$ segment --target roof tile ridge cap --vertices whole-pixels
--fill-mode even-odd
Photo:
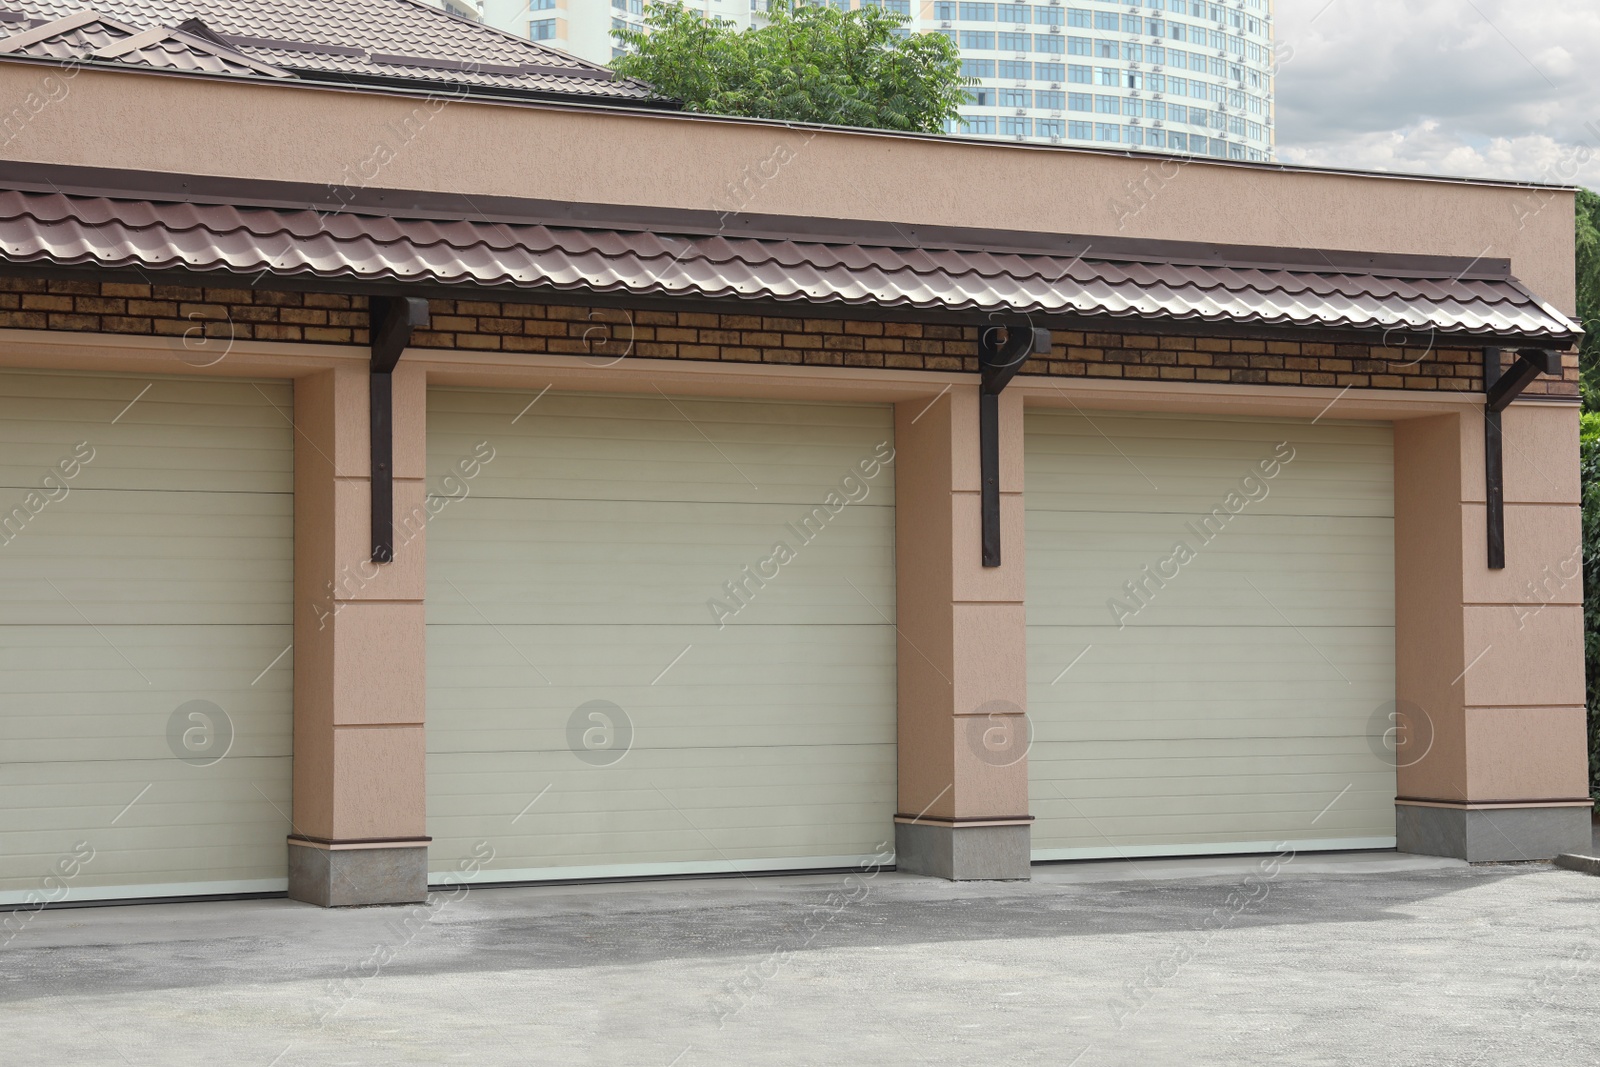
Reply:
[[[145,33],[155,35],[149,43],[158,43],[164,40],[175,40],[196,51],[264,73],[277,77],[296,78],[295,74],[283,68],[257,60],[225,42],[213,41],[209,37],[191,32],[178,27],[153,27]]]
[[[149,46],[166,38],[171,31],[166,26],[156,25],[139,30],[131,35],[89,52],[89,58],[100,59],[110,59],[119,58],[129,52]]]
[[[0,38],[0,54],[8,54],[98,22],[131,35],[140,32],[136,26],[102,15],[90,8],[84,8],[26,30]]]
[[[1570,317],[1540,296],[1513,274],[1505,280],[1510,286],[1542,311],[1571,328],[1576,333],[1583,333],[1583,325],[1580,320]]]

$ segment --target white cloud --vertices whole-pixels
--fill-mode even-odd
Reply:
[[[1581,57],[1600,56],[1600,4],[1580,0],[1278,0],[1275,25],[1281,53],[1276,124],[1280,159],[1290,163],[1600,185],[1600,85]]]

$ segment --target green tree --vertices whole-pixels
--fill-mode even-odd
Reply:
[[[1577,274],[1576,279],[1578,318],[1583,325],[1585,333],[1580,352],[1585,410],[1600,410],[1600,196],[1587,189],[1579,189],[1577,196],[1575,237]]]
[[[1591,417],[1586,415],[1583,438],[1580,448],[1580,466],[1582,482],[1582,522],[1585,646],[1591,787],[1592,795],[1600,799],[1600,427],[1591,426]]]
[[[1577,311],[1585,330],[1580,352],[1584,409],[1582,418],[1580,466],[1582,485],[1583,516],[1582,520],[1583,552],[1585,647],[1591,783],[1592,794],[1600,798],[1600,413],[1595,410],[1600,407],[1600,196],[1586,189],[1578,190],[1575,228]]]
[[[773,0],[763,25],[737,33],[731,21],[705,17],[672,2],[646,6],[646,32],[614,31],[613,37],[633,50],[611,63],[616,73],[645,82],[692,112],[928,133],[938,133],[966,99],[958,50],[943,34],[908,34],[904,29],[907,18],[874,5],[847,12],[828,6]]]

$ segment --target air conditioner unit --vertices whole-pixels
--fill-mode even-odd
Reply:
[[[1052,82],[1049,87],[1053,89],[1058,89],[1062,88],[1062,83]]]
[[[1058,25],[1051,25],[1049,28],[1049,33],[1054,34],[1062,34],[1062,28]]]
[[[953,22],[946,20],[939,22],[940,28],[944,28],[948,29],[953,27]]]
[[[1059,110],[1052,110],[1049,115],[1054,118],[1058,118],[1063,117],[1063,112]]]
[[[1151,127],[1159,129],[1164,128],[1164,122],[1158,120],[1153,122]]]
[[[1026,108],[1018,108],[1013,112],[1017,116],[1026,116],[1027,112]]]
[[[1062,139],[1059,137],[1053,136],[1049,138],[1049,143],[1054,144],[1058,144],[1062,143]],[[1053,3],[1059,3],[1061,0],[1052,0]]]
[[[1015,87],[1020,88],[1025,88],[1028,83],[1024,80],[1019,80],[1014,83]]]

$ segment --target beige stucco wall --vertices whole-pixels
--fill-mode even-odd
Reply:
[[[1421,711],[1431,725],[1432,745],[1424,757],[1397,770],[1399,797],[1460,805],[1576,800],[1587,793],[1576,404],[1518,403],[1504,413],[1506,568],[1491,572],[1486,563],[1484,444],[1482,407],[1395,423],[1397,696]]]
[[[1171,159],[857,131],[794,129],[774,124],[570,107],[505,105],[162,75],[79,71],[7,146],[11,158],[31,161],[461,193],[711,210],[729,213],[730,232],[748,212],[1176,240],[1511,259],[1514,271],[1538,292],[1570,313],[1573,305],[1573,193],[1496,185],[1290,171],[1206,161],[1180,165]],[[58,71],[39,64],[0,61],[0,100],[22,100]]]
[[[898,672],[899,811],[903,815],[943,819],[1012,818],[1028,814],[1025,710],[1026,702],[1022,464],[1022,401],[1020,395],[1001,395],[1000,479],[1002,524],[1002,565],[982,567],[977,387],[971,383],[896,404],[896,533]],[[989,728],[1016,742],[988,755],[973,738]]]
[[[397,546],[396,562],[382,567],[370,563],[370,444],[368,436],[368,378],[363,361],[348,360],[296,379],[295,530],[296,534],[294,831],[297,835],[330,842],[416,839],[425,835],[424,548],[421,536]],[[394,375],[396,515],[421,502],[423,491],[426,381],[423,370],[402,365]]]

